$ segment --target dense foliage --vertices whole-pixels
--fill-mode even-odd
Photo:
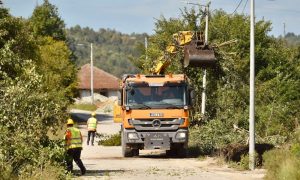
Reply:
[[[58,9],[54,5],[50,4],[48,0],[44,0],[44,2],[42,5],[38,6],[35,8],[31,17],[30,20],[32,26],[31,27],[35,36],[50,36],[54,38],[52,39],[58,40],[62,40],[62,41],[66,40],[65,29],[64,31],[65,25],[63,21],[59,16],[58,13]]]
[[[229,45],[216,48],[216,54],[218,61],[216,67],[207,69],[208,73],[207,82],[207,111],[205,115],[201,115],[200,111],[201,109],[202,75],[203,69],[199,68],[183,68],[181,61],[183,57],[183,53],[178,53],[172,60],[172,65],[168,68],[168,72],[179,73],[186,73],[194,86],[196,94],[196,102],[192,110],[192,123],[195,126],[191,128],[190,140],[190,145],[196,146],[200,148],[201,152],[209,154],[218,149],[221,149],[231,144],[247,144],[248,139],[249,95],[249,23],[249,17],[242,15],[229,15],[222,11],[215,11],[210,15],[209,34],[209,41],[216,46],[226,41],[237,40]],[[256,143],[268,143],[276,145],[286,142],[292,135],[294,131],[299,125],[300,85],[300,68],[299,47],[287,47],[284,40],[268,36],[268,33],[271,29],[271,23],[261,20],[256,22],[255,32],[256,52],[255,56],[256,62],[255,72],[256,76]],[[188,11],[186,9],[182,11],[182,17],[177,19],[167,19],[162,17],[156,21],[155,34],[150,37],[149,47],[147,51],[147,59],[145,53],[133,62],[138,66],[144,69],[146,74],[158,58],[172,40],[172,34],[184,30],[193,30],[197,29],[195,21],[201,13],[196,15],[195,10]],[[200,30],[203,30],[203,20]]]
[[[63,161],[64,157],[64,149],[62,141],[51,141],[47,135],[49,131],[55,132],[58,127],[65,121],[67,115],[66,110],[75,92],[76,78],[76,70],[74,65],[70,61],[70,51],[64,41],[59,41],[55,34],[41,34],[31,31],[37,21],[29,21],[11,16],[7,9],[0,8],[0,113],[0,179],[61,179],[65,177],[65,173]],[[48,9],[47,13],[52,14],[55,8],[49,8],[49,2],[45,1],[43,5],[36,7],[37,8]],[[50,25],[44,28],[51,32],[57,31],[60,32],[64,30],[59,27]],[[43,23],[47,18],[38,20],[38,23]],[[34,17],[39,15],[36,11]]]
[[[144,34],[130,34],[132,35],[123,34],[114,30],[106,29],[100,29],[97,31],[87,27],[83,28],[78,25],[67,30],[67,34],[69,45],[77,58],[75,61],[76,65],[80,67],[81,66],[87,63],[90,63],[90,43],[93,43],[94,65],[99,68],[116,76],[116,77],[120,77],[124,74],[136,73],[140,70],[134,66],[130,61],[133,57],[138,57],[140,54],[136,47],[142,45],[140,44],[144,42],[144,38],[148,35]]]

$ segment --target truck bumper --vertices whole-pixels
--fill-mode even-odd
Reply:
[[[186,147],[187,147],[188,139],[188,129],[178,129],[177,131],[167,132],[139,132],[134,129],[124,129],[123,132],[124,141],[126,144],[130,144],[132,146],[138,146],[138,148],[143,149],[153,149],[170,150],[172,144],[182,144]]]

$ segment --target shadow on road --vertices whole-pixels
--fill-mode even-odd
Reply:
[[[140,156],[136,158],[154,159],[191,159],[194,157],[189,157],[189,156],[182,158],[183,157],[169,156],[164,153],[161,154],[157,154],[153,155],[152,154],[148,154],[138,155]]]
[[[84,177],[85,176],[109,176],[110,173],[122,173],[126,171],[124,170],[86,170],[86,174],[82,176]],[[76,174],[80,173],[80,170],[74,170],[75,175]]]
[[[89,117],[90,119],[91,115],[86,113],[77,113],[71,112],[70,115],[73,120],[77,122],[86,122],[88,119]],[[112,115],[106,114],[97,114],[96,116],[96,120],[97,118],[98,122],[101,121],[108,121],[112,120]]]

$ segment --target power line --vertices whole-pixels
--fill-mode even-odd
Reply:
[[[233,16],[234,12],[235,14],[237,10],[243,1],[244,0],[240,0],[240,1],[235,9],[232,14]]]
[[[246,7],[248,3],[248,0],[246,0],[246,2],[243,8],[242,13],[243,14]]]

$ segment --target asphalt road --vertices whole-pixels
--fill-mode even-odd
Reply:
[[[72,110],[70,113],[72,119],[75,121],[79,123],[86,122],[90,116],[91,112],[90,111],[76,110]],[[113,119],[112,115],[110,114],[101,114],[97,113],[96,118],[99,121],[97,122],[104,121],[112,121]]]

